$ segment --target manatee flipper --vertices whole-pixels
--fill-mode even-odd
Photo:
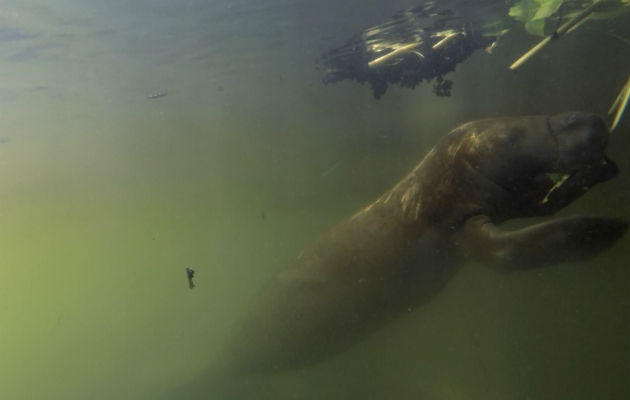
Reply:
[[[462,229],[462,244],[467,252],[478,261],[507,270],[529,269],[557,263],[588,259],[598,254],[611,245],[624,234],[628,227],[628,222],[615,218],[587,217],[583,216],[558,218],[513,231],[507,231],[497,227],[485,214],[468,218]]]

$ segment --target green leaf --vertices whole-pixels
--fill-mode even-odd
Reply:
[[[538,0],[539,7],[536,11],[532,19],[534,20],[541,19],[545,19],[556,13],[564,1],[565,0]]]
[[[528,33],[540,36],[545,36],[545,22],[552,16],[557,13],[563,3],[567,2],[567,10],[563,10],[563,18],[568,18],[581,12],[583,6],[577,6],[571,2],[566,0],[518,0],[509,10],[508,15],[518,21],[523,22],[525,28]],[[611,19],[620,15],[630,10],[630,0],[592,0],[593,2],[598,1],[604,2],[598,8],[598,12],[592,14],[590,18],[597,19]]]
[[[545,36],[545,20],[543,19],[538,19],[536,20],[531,20],[525,23],[525,28],[528,33],[540,36]]]
[[[517,3],[509,9],[509,16],[510,16],[519,21],[524,22],[528,19],[528,15],[527,10],[524,5],[522,1]]]
[[[509,9],[508,14],[517,20],[522,22],[526,22],[532,18],[539,6],[537,0],[521,0]]]

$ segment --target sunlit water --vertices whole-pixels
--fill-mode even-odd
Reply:
[[[348,82],[323,87],[314,61],[323,50],[340,44],[350,35],[413,3],[407,2],[376,4],[296,1],[252,2],[159,1],[111,2],[12,0],[0,2],[0,394],[7,399],[151,399],[204,374],[234,319],[244,311],[251,296],[304,245],[344,216],[369,203],[415,165],[440,136],[463,121],[484,117],[583,110],[604,114],[627,77],[630,64],[628,45],[607,35],[608,25],[595,23],[549,51],[515,75],[506,67],[537,39],[514,32],[491,57],[479,52],[450,76],[455,82],[452,98],[435,98],[427,84],[412,91],[393,88],[379,101],[373,100],[369,88]],[[344,354],[310,369],[268,377],[251,390],[260,398],[487,399],[628,398],[628,243],[626,239],[592,262],[502,276],[477,265],[466,266],[433,302],[392,324]],[[613,181],[597,187],[562,213],[586,213],[628,217],[628,117],[611,137],[611,153],[622,173]],[[184,267],[195,267],[197,289],[188,290]],[[610,26],[628,37],[627,19]],[[168,94],[158,99],[146,99],[159,91]]]

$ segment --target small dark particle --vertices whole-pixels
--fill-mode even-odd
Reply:
[[[223,87],[222,86],[218,86],[217,89],[218,92],[223,92]]]
[[[163,97],[167,95],[169,93],[165,92],[158,92],[147,96],[147,99],[155,99]]]
[[[193,281],[193,278],[195,274],[195,272],[192,268],[186,267],[186,271],[189,284],[189,288],[192,289],[196,286],[195,285]]]
[[[263,221],[266,219],[266,215],[265,211],[261,211],[260,216]]]

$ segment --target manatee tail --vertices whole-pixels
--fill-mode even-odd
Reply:
[[[494,266],[509,270],[525,269],[545,266],[557,263],[582,260],[592,258],[611,246],[627,231],[628,221],[615,218],[586,217],[582,216],[559,218],[513,231],[505,231],[493,224],[487,216],[480,215],[470,218],[464,225],[462,231],[462,245],[475,259]]]

